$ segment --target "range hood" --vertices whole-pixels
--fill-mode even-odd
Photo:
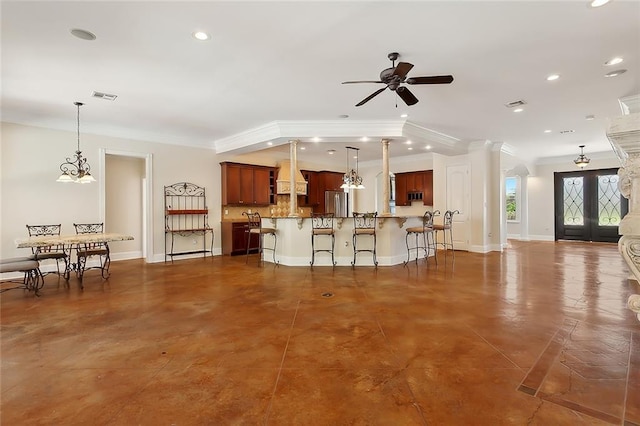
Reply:
[[[290,174],[291,162],[287,160],[283,160],[279,165],[279,169],[276,181],[277,194],[290,194]],[[299,169],[295,169],[295,188],[297,195],[307,195],[307,183]]]

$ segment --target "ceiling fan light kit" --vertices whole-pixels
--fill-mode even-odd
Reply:
[[[395,62],[400,55],[396,52],[388,53],[388,57],[392,62],[392,67],[383,70],[380,74],[380,80],[346,81],[341,84],[368,83],[372,83],[385,84],[386,86],[376,91],[358,103],[356,107],[361,106],[388,88],[392,91],[395,91],[402,100],[409,106],[416,104],[418,100],[408,88],[402,84],[414,85],[431,84],[449,84],[454,80],[452,75],[431,76],[423,77],[407,77],[408,72],[413,68],[413,64],[405,62],[398,62],[397,67]]]

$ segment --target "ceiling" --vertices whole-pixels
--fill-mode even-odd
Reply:
[[[587,154],[611,150],[605,135],[608,117],[620,116],[619,98],[640,94],[640,2],[615,0],[604,6],[591,9],[587,1],[537,2],[432,1],[240,2],[66,2],[1,1],[2,91],[2,121],[75,131],[75,100],[86,104],[81,111],[81,132],[168,143],[203,146],[229,152],[265,149],[266,142],[285,143],[290,139],[301,139],[299,160],[319,158],[332,148],[344,159],[344,146],[360,146],[360,161],[380,157],[380,136],[392,139],[391,156],[414,155],[431,151],[452,154],[464,151],[471,141],[486,140],[505,143],[516,156],[535,162],[546,157],[576,155],[583,143]],[[408,77],[450,74],[455,78],[452,84],[408,86],[420,102],[409,107],[389,89],[359,108],[354,105],[382,86],[378,84],[340,84],[347,80],[378,80],[380,71],[392,65],[386,55],[399,51],[401,60],[415,64]],[[80,40],[69,33],[74,27],[95,33],[95,41]],[[504,104],[524,99],[524,112],[516,113]],[[191,34],[199,29],[212,35],[209,41],[196,41]],[[115,101],[92,98],[92,91],[118,95]],[[625,60],[612,68],[603,64],[616,55]],[[617,77],[603,77],[615,68],[628,70]],[[553,72],[561,75],[557,81],[545,80]],[[370,136],[371,142],[358,142],[360,136]],[[311,143],[312,135],[324,140]]]

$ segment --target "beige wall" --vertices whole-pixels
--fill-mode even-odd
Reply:
[[[26,255],[25,249],[15,249],[14,239],[26,237],[25,224],[61,223],[63,233],[74,233],[73,222],[96,222],[105,220],[99,204],[99,183],[84,185],[59,183],[55,181],[60,173],[59,166],[65,157],[72,155],[76,147],[76,133],[7,123],[1,123],[1,185],[2,203],[0,219],[1,247],[1,257]],[[92,174],[97,178],[100,174],[100,149],[122,153],[130,152],[135,155],[151,154],[153,166],[153,201],[152,208],[153,216],[152,231],[154,246],[148,257],[150,261],[161,261],[164,257],[164,227],[163,186],[182,181],[192,182],[206,188],[208,204],[210,208],[209,222],[216,234],[216,249],[220,253],[220,209],[220,172],[219,161],[213,150],[85,134],[81,134],[81,148],[92,167]],[[115,242],[111,247],[115,255],[130,249]]]

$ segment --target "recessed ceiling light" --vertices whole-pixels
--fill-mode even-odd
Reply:
[[[588,115],[584,117],[586,118],[585,119],[589,121],[594,120],[595,118],[595,116],[593,115]]]
[[[312,140],[314,142],[320,142],[322,139],[318,137],[313,137]]]
[[[611,0],[592,0],[590,4],[591,7],[594,8],[602,6],[608,3]]]
[[[623,58],[619,57],[615,57],[605,62],[604,65],[609,66],[618,64],[622,62],[623,62]]]
[[[331,150],[327,150],[327,152],[329,155],[333,155],[336,151],[335,149],[329,149]]]
[[[628,70],[625,69],[622,69],[618,70],[612,71],[606,74],[605,73],[605,77],[614,77],[624,73]]]
[[[431,148],[430,144],[429,146],[428,144],[425,148],[425,149],[430,150]]]
[[[408,147],[408,150],[413,150],[413,148],[412,147]]]
[[[303,146],[302,147],[301,145],[300,150],[304,150],[307,148]]]
[[[547,81],[552,81],[556,80],[560,78],[560,75],[558,74],[552,74],[546,77]]]
[[[349,115],[345,114],[342,114],[337,117],[344,119],[349,118]]]
[[[270,141],[266,143],[268,144],[266,145],[272,146],[273,144],[274,143]]]
[[[411,140],[407,140],[405,143],[409,145],[413,143],[412,142]]]
[[[71,29],[70,31],[72,35],[73,35],[78,38],[85,40],[92,41],[96,39],[96,36],[92,33],[88,31],[80,29]]]
[[[403,115],[402,113],[400,117],[403,118],[407,118],[408,116],[408,114],[404,113]]]
[[[208,33],[201,31],[197,31],[191,34],[196,39],[201,41],[205,41],[210,39],[211,37]]]
[[[514,113],[518,113],[524,111],[524,109],[522,108],[517,108],[513,110]]]
[[[369,141],[369,138],[365,136],[366,137],[362,137],[360,140],[363,142],[365,142]]]
[[[545,132],[543,133],[550,133],[553,131],[548,129],[543,131]]]

